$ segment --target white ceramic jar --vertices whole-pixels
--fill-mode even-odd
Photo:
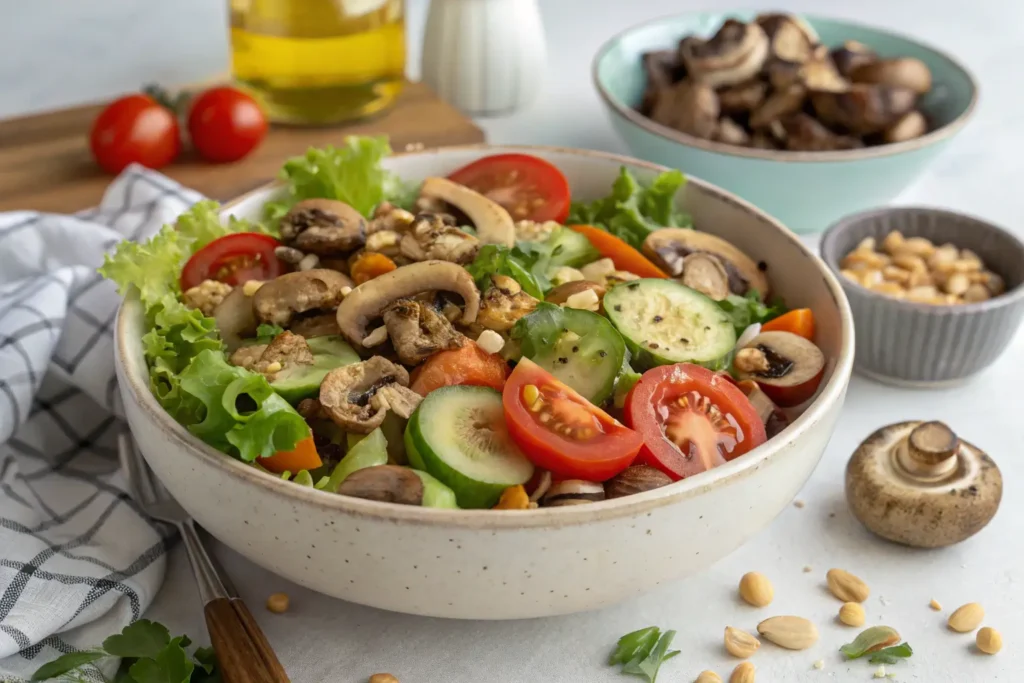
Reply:
[[[422,58],[422,80],[442,98],[470,115],[500,115],[512,113],[528,105],[539,92],[545,70],[546,46],[537,0],[432,0],[427,19]]]

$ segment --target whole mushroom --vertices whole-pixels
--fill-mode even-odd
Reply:
[[[932,75],[927,65],[919,59],[905,57],[899,58],[873,61],[861,65],[853,69],[850,75],[851,80],[857,83],[875,84],[907,89],[919,95],[927,93],[931,89],[932,83]]]
[[[729,18],[714,36],[707,41],[695,40],[680,45],[682,60],[691,79],[702,82],[713,88],[719,88],[743,82],[755,76],[761,69],[769,54],[769,37],[757,22],[745,23]]]

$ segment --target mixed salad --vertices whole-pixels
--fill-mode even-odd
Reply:
[[[814,394],[825,370],[825,358],[814,342],[814,315],[807,309],[788,311],[770,296],[769,268],[722,239],[696,230],[674,199],[686,179],[675,170],[642,184],[624,167],[603,200],[573,201],[565,176],[546,160],[519,153],[485,157],[449,175],[408,184],[380,165],[390,151],[386,139],[361,137],[287,161],[281,173],[288,194],[266,206],[263,221],[220,220],[217,203],[202,200],[144,244],[125,242],[107,259],[100,272],[140,298],[148,329],[142,340],[153,394],[170,415],[206,444],[298,485],[374,500],[437,507],[518,509],[585,503],[646,491],[698,473],[747,453],[785,427],[789,416]]]

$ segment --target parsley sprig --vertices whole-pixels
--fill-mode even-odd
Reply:
[[[661,664],[679,654],[678,650],[668,650],[670,644],[676,634],[674,630],[661,631],[658,627],[652,626],[629,633],[620,638],[609,660],[609,665],[622,665],[621,673],[646,677],[649,683],[655,683]]]
[[[184,635],[172,638],[167,628],[161,624],[143,618],[124,628],[121,633],[110,636],[98,648],[65,654],[43,666],[34,673],[31,680],[42,681],[60,677],[66,680],[85,680],[78,676],[84,668],[107,658],[122,657],[122,662],[113,683],[220,683],[221,679],[212,648],[198,647],[190,656],[186,650],[192,645],[190,639]]]

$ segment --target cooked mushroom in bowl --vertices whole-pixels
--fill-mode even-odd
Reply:
[[[797,239],[751,206],[675,171],[596,153],[533,149],[460,148],[380,159],[385,143],[362,139],[341,150],[318,151],[346,182],[322,198],[298,178],[257,192],[229,208],[234,219],[223,225],[213,202],[201,202],[146,246],[122,245],[102,269],[130,291],[118,326],[118,364],[128,419],[156,473],[204,527],[256,561],[317,590],[386,608],[436,615],[488,618],[550,614],[603,604],[726,554],[783,508],[816,464],[836,416],[849,372],[851,331],[839,285]],[[602,587],[583,561],[632,545],[652,564],[642,577],[629,566]],[[719,519],[686,542],[682,518],[718,517],[729,499],[756,499],[764,491],[747,521]],[[657,548],[628,527],[642,516],[660,531]],[[563,588],[554,564],[570,568],[590,591]],[[673,548],[706,546],[700,557],[675,557]],[[759,352],[771,365],[733,362]],[[539,593],[523,582],[526,572],[537,577]],[[446,582],[454,565],[466,578]],[[411,235],[419,250],[401,249]],[[399,581],[413,592],[388,590]]]

